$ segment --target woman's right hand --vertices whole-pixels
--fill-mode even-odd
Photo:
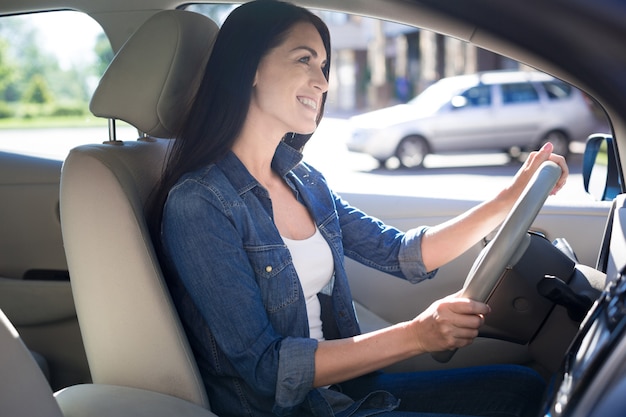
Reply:
[[[413,320],[400,323],[368,333],[349,338],[320,341],[315,354],[315,375],[314,386],[325,386],[357,377],[420,354],[431,352],[439,352],[459,348],[470,344],[478,334],[478,329],[484,322],[484,316],[490,312],[490,306],[462,297],[460,292],[435,302]]]
[[[436,352],[450,350],[470,345],[478,335],[479,329],[484,322],[484,316],[490,312],[490,307],[486,304],[461,297],[459,293],[448,296],[433,303],[423,312],[411,321],[410,327],[414,332],[420,350],[424,352]]]

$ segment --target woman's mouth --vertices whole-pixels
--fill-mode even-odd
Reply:
[[[298,96],[297,98],[299,102],[306,106],[315,111],[317,111],[317,102],[314,100],[308,97]]]

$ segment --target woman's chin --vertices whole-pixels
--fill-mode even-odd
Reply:
[[[300,127],[302,128],[296,129],[293,131],[297,134],[304,135],[309,135],[314,133],[317,128],[317,124],[315,123],[311,124],[313,125],[307,127],[303,126]]]

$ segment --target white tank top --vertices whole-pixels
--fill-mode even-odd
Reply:
[[[321,317],[321,308],[317,295],[329,282],[334,271],[334,264],[330,248],[317,228],[314,235],[306,239],[300,240],[293,240],[282,237],[289,250],[304,293],[310,332],[310,337],[319,340],[323,340],[322,324]]]

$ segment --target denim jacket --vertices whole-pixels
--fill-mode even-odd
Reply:
[[[313,389],[314,355],[318,342],[310,337],[305,303],[300,283],[288,250],[273,221],[272,203],[267,192],[251,175],[232,151],[222,160],[184,176],[170,191],[164,210],[161,237],[167,265],[168,284],[186,330],[208,393],[212,410],[220,416],[312,415],[321,416],[348,415],[368,415],[354,410],[368,408],[368,398],[356,403],[329,389]],[[325,338],[350,337],[359,334],[360,330],[353,306],[344,263],[344,255],[384,272],[416,282],[432,277],[435,272],[426,272],[421,257],[420,245],[425,226],[404,233],[352,207],[329,189],[323,176],[301,160],[301,154],[282,142],[274,155],[272,167],[292,189],[298,200],[307,207],[317,227],[330,246],[334,262],[334,277],[322,293],[330,297],[332,324],[339,334],[330,334],[324,322]],[[396,400],[381,393],[374,393],[377,407],[393,409]]]

